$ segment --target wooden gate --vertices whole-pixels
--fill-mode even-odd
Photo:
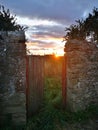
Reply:
[[[26,73],[27,85],[26,94],[27,96],[26,100],[27,104],[27,118],[33,117],[32,116],[33,114],[38,111],[42,103],[43,99],[43,95],[44,81],[44,56],[35,56],[31,55],[33,56],[27,56],[27,61],[26,59],[27,65]]]
[[[43,101],[44,85],[44,80],[45,72],[44,74],[45,69],[44,65],[45,61],[45,57],[43,56],[38,56],[30,55],[32,56],[27,56],[26,63],[27,63],[26,68],[26,75],[27,83],[26,94],[26,98],[27,114],[27,118],[29,118],[39,110]],[[65,55],[63,59],[62,74],[62,96],[63,106],[66,107],[66,90],[67,92],[66,88],[67,84],[66,71],[66,66],[67,56]]]

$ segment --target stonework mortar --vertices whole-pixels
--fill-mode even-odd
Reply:
[[[10,122],[14,125],[21,125],[26,123],[26,96],[25,92],[26,86],[26,66],[25,55],[26,57],[25,37],[24,32],[20,31],[20,32],[15,31],[15,32],[10,31],[8,32],[0,32],[0,125],[1,125],[7,122],[7,123]]]
[[[67,107],[71,109],[71,111],[74,111],[83,110],[90,105],[94,105],[94,104],[98,105],[98,49],[95,44],[90,43],[85,41],[79,41],[74,39],[67,42],[65,46],[65,50],[67,58]]]

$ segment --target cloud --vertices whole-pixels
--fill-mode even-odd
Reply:
[[[54,26],[56,25],[49,27],[51,26],[47,26],[43,25],[45,26],[37,25],[39,26],[34,26],[30,27],[28,33],[31,33],[31,37],[34,37],[32,38],[36,37],[40,38],[39,37],[45,38],[49,36],[52,37],[57,38],[61,38],[64,34],[64,27],[60,26]]]
[[[63,47],[61,48],[58,47],[55,42],[53,43],[54,42],[49,42],[47,45],[46,42],[38,41],[36,40],[30,43],[26,43],[28,44],[27,49],[30,53],[34,54],[38,54],[42,55],[45,54],[54,53],[54,51],[58,50],[56,49],[61,49],[62,51],[62,55],[63,53]]]
[[[64,32],[64,28],[60,25],[59,26],[55,25],[51,26],[43,25],[45,26],[37,25],[38,26],[34,25],[36,26],[31,26],[27,32],[26,32],[28,37],[26,38],[29,39],[29,42],[36,43],[41,43],[36,45],[40,46],[40,44],[44,44],[44,47],[48,46],[46,47],[52,46],[51,47],[51,48],[57,46],[60,44],[61,44],[61,43],[63,39]],[[53,44],[51,44],[52,42]],[[54,44],[54,46],[52,45]],[[48,45],[49,43],[49,46]]]
[[[1,3],[5,5],[6,5],[6,7],[11,9],[15,14],[22,16],[31,18],[31,19],[36,17],[37,18],[46,19],[50,19],[50,20],[62,22],[68,24],[68,23],[72,23],[75,20],[84,16],[83,14],[88,10],[88,12],[91,11],[94,6],[97,7],[98,7],[98,1],[96,0],[91,1],[93,0],[91,0],[87,1],[89,0],[82,1],[84,0],[22,0],[18,1],[10,0],[1,0]]]

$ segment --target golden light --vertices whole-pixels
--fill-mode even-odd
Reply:
[[[40,35],[42,36],[35,34],[34,35],[33,33],[32,38],[36,40],[36,39],[40,41],[46,42],[47,43],[54,42],[58,44],[62,42],[60,41],[63,41],[63,38],[61,37],[55,37],[49,36],[45,35],[47,36],[44,36]]]
[[[57,58],[61,55],[56,54],[55,53],[55,58]]]
[[[63,47],[61,48],[57,48],[54,53],[56,57],[61,56],[65,55],[64,54],[64,48]]]

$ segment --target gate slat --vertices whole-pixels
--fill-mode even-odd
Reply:
[[[28,63],[28,69],[26,70],[28,70],[27,74],[28,72],[27,77],[28,75],[27,79],[28,83],[27,90],[28,90],[27,94],[28,92],[27,97],[27,113],[28,119],[30,116],[31,118],[33,114],[38,111],[43,101],[43,96],[44,80],[44,57],[42,56],[29,56],[27,61]]]

